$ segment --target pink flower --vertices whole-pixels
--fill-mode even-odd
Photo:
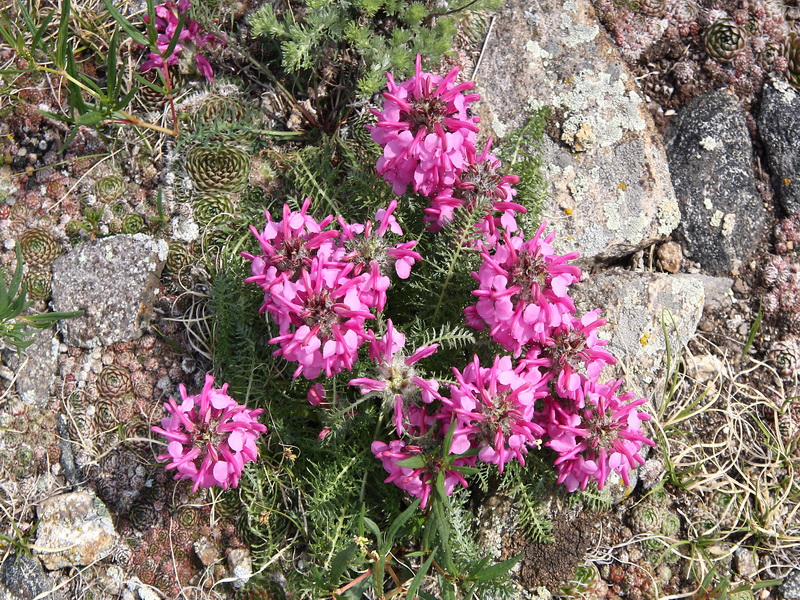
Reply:
[[[483,262],[478,272],[472,274],[480,286],[472,293],[480,298],[474,308],[468,307],[465,313],[468,323],[474,325],[478,317],[490,327],[489,335],[515,356],[519,356],[524,346],[533,342],[542,342],[548,335],[551,329],[560,325],[565,318],[575,312],[574,303],[567,293],[567,287],[580,278],[580,270],[566,261],[576,258],[577,254],[557,255],[550,246],[554,233],[541,237],[546,225],[544,222],[531,240],[526,241],[519,235],[512,237],[503,232],[503,242],[496,243],[493,255],[486,251],[481,252]]]
[[[374,395],[382,397],[384,408],[393,411],[393,422],[398,436],[402,435],[409,427],[409,407],[418,405],[418,401],[429,404],[434,398],[428,391],[432,385],[438,390],[438,383],[434,381],[425,382],[420,386],[421,379],[414,366],[417,362],[433,354],[438,348],[438,343],[420,348],[407,357],[402,349],[405,344],[405,335],[395,329],[390,318],[387,324],[387,330],[383,337],[370,342],[369,355],[375,366],[375,376],[351,379],[349,384],[358,387],[362,395]]]
[[[195,49],[195,60],[198,71],[210,82],[214,81],[213,71],[207,59],[199,54],[196,50],[211,42],[218,42],[225,44],[224,40],[202,30],[198,22],[187,19],[184,23],[183,27],[178,36],[178,41],[184,44],[176,43],[170,56],[164,56],[177,30],[181,15],[189,9],[190,5],[189,0],[179,0],[178,4],[170,0],[155,8],[155,21],[154,25],[158,34],[156,42],[158,52],[150,52],[146,61],[142,65],[142,70],[147,71],[157,68],[163,70],[168,66],[177,64],[179,55],[187,47]],[[144,21],[149,23],[149,18],[145,15]]]
[[[385,238],[389,232],[401,236],[403,232],[393,213],[397,206],[397,200],[393,200],[386,209],[379,209],[376,214],[377,228],[369,220],[364,224],[348,224],[340,217],[338,221],[341,228],[340,241],[346,251],[340,260],[355,264],[354,276],[366,274],[365,282],[361,292],[369,305],[383,311],[387,300],[386,291],[390,284],[389,274],[393,271],[402,279],[408,278],[413,264],[421,259],[421,255],[413,250],[417,241],[400,242],[393,245]]]
[[[462,373],[453,368],[457,383],[450,386],[450,399],[442,398],[445,409],[440,414],[441,421],[448,422],[454,414],[457,426],[453,438],[451,452],[461,454],[472,448],[479,448],[478,458],[485,462],[498,465],[499,471],[503,472],[505,463],[515,459],[524,466],[524,458],[529,446],[537,446],[546,431],[534,421],[534,401],[547,395],[547,378],[535,369],[530,369],[523,365],[513,369],[510,356],[495,356],[493,365],[489,368],[481,367],[477,355]]]
[[[400,440],[393,440],[388,443],[377,441],[373,442],[371,449],[374,455],[378,458],[389,475],[384,481],[388,483],[393,483],[414,497],[421,498],[420,508],[425,508],[437,476],[442,467],[442,458],[437,454],[428,454],[421,447],[407,444]],[[450,469],[445,469],[444,484],[446,494],[451,495],[457,484],[467,487],[467,482],[460,472]],[[465,466],[474,464],[475,457],[463,457],[452,460],[452,466]],[[399,466],[398,462],[416,458],[420,466]]]
[[[546,444],[560,455],[555,464],[558,474],[557,482],[564,483],[568,490],[584,489],[592,478],[597,481],[599,490],[603,488],[609,474],[613,471],[619,474],[625,485],[629,484],[628,471],[645,462],[638,453],[644,443],[653,447],[655,443],[643,435],[642,422],[651,419],[648,414],[633,409],[647,401],[643,398],[631,402],[632,394],[615,395],[623,380],[600,384],[583,376],[582,381],[585,408],[577,413],[562,408],[558,400],[551,397],[546,400],[546,419],[549,423],[547,428],[551,438]]]
[[[350,277],[354,267],[350,262],[343,267],[334,266],[325,267],[320,257],[313,257],[309,271],[302,270],[298,282],[286,281],[280,286],[273,286],[270,291],[272,301],[267,308],[280,327],[280,335],[268,341],[281,346],[274,354],[299,363],[294,376],[302,375],[308,379],[315,379],[323,370],[327,378],[346,369],[351,370],[357,359],[358,348],[373,337],[371,332],[365,331],[365,320],[374,318],[362,296],[360,289],[364,277]]]
[[[556,379],[555,390],[561,398],[574,400],[576,408],[583,408],[583,388],[582,373],[585,372],[587,379],[596,380],[606,364],[616,364],[616,359],[603,348],[609,341],[597,338],[597,329],[607,322],[599,317],[600,308],[585,314],[579,319],[572,315],[565,317],[560,325],[552,329],[545,339],[541,341],[541,358],[547,359]],[[538,351],[535,358],[540,360]]]
[[[213,387],[214,377],[207,373],[204,387],[199,395],[188,396],[182,383],[179,387],[182,401],[179,406],[173,398],[163,405],[170,416],[161,420],[161,427],[155,426],[151,429],[169,439],[166,454],[158,455],[158,460],[171,460],[166,466],[167,470],[176,469],[175,480],[190,479],[194,482],[192,491],[196,492],[199,487],[208,488],[217,485],[225,489],[237,487],[245,463],[257,460],[256,439],[268,429],[256,420],[262,409],[251,410],[239,404],[227,394],[227,382],[220,390]]]
[[[496,171],[502,165],[495,155],[489,152],[492,141],[490,137],[482,154],[478,155],[472,146],[465,146],[466,156],[465,168],[457,178],[453,186],[442,190],[432,198],[430,207],[425,210],[425,219],[431,231],[438,231],[452,222],[456,211],[464,207],[468,210],[479,209],[479,217],[486,220],[487,233],[492,234],[502,219],[493,215],[500,211],[504,216],[508,215],[512,220],[506,222],[513,227],[509,232],[516,230],[512,215],[516,212],[525,213],[527,209],[511,200],[517,192],[510,186],[519,182],[519,177],[512,175],[502,175]]]
[[[480,97],[476,94],[465,95],[461,92],[472,89],[474,84],[470,81],[455,85],[458,66],[444,77],[421,71],[421,57],[417,55],[415,75],[398,86],[391,75],[387,74],[388,92],[384,93],[385,102],[382,112],[372,111],[378,118],[377,125],[369,127],[374,141],[383,147],[384,152],[377,164],[378,173],[391,183],[395,194],[402,195],[411,183],[415,192],[430,196],[453,184],[464,167],[466,148],[475,146],[478,118],[470,116],[467,109],[469,104]]]

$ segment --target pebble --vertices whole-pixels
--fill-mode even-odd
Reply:
[[[656,250],[656,265],[662,270],[669,273],[679,273],[683,262],[683,258],[681,246],[677,242],[671,241],[658,246]]]

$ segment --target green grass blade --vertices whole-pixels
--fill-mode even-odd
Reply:
[[[58,67],[62,69],[66,67],[68,59],[69,22],[70,16],[71,0],[61,0],[61,13],[57,39],[55,60]]]
[[[415,600],[417,597],[417,593],[427,574],[434,559],[435,555],[437,549],[433,549],[429,557],[423,564],[420,569],[415,575],[408,589],[406,596],[406,600]]]
[[[131,23],[125,16],[120,13],[111,0],[103,0],[103,2],[112,17],[129,36],[138,44],[145,47],[151,47],[150,41],[135,27]]]

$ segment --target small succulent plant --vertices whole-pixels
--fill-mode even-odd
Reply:
[[[201,196],[194,202],[193,209],[195,220],[201,225],[206,226],[214,219],[221,214],[233,212],[233,203],[229,195],[217,193],[209,193]]]
[[[27,287],[27,291],[28,299],[33,301],[46,300],[50,297],[52,291],[51,282],[52,278],[49,271],[41,269],[35,269],[28,272],[23,279]]]
[[[650,17],[661,18],[667,15],[672,3],[668,0],[640,0],[638,8],[639,12],[644,15]]]
[[[169,246],[166,264],[167,270],[176,274],[191,264],[193,260],[193,258],[187,247],[179,242],[171,242]]]
[[[662,508],[649,503],[642,503],[633,510],[630,519],[630,527],[637,533],[646,533],[659,531],[662,523],[663,513]]]
[[[111,175],[97,180],[94,185],[94,191],[97,198],[101,203],[106,204],[119,200],[125,194],[126,186],[124,179],[115,175]]]
[[[800,344],[799,346],[795,337],[788,338],[775,341],[770,348],[767,354],[767,358],[770,363],[775,366],[781,376],[788,379],[793,377],[800,372]]]
[[[233,96],[217,95],[210,95],[204,101],[194,116],[194,127],[198,129],[219,123],[234,123],[239,122],[245,119],[248,111],[244,104]]]
[[[107,365],[101,371],[97,379],[96,386],[101,397],[107,399],[116,400],[131,394],[133,390],[133,384],[130,372],[128,369],[115,365]]]
[[[239,190],[247,184],[250,171],[250,157],[247,152],[237,147],[219,144],[212,146],[197,146],[191,149],[186,156],[185,165],[186,171],[198,190],[205,192],[212,191],[233,192]]]
[[[62,250],[60,245],[52,233],[46,229],[37,227],[28,229],[21,234],[19,242],[24,262],[30,267],[47,267],[61,254]]]
[[[681,521],[679,515],[670,511],[666,511],[663,516],[660,530],[662,535],[672,538],[676,537],[680,530],[681,526]]]
[[[81,220],[77,219],[71,219],[65,227],[65,233],[69,239],[73,239],[79,237],[82,231],[86,231],[84,227]]]
[[[743,51],[746,45],[746,34],[744,30],[733,21],[727,18],[721,18],[708,26],[703,35],[703,41],[706,51],[710,57],[722,63],[726,63],[730,62]]]
[[[122,220],[122,232],[128,234],[133,234],[141,232],[145,226],[144,218],[139,213],[132,213],[125,216]]]
[[[800,91],[800,33],[792,32],[787,37],[784,44],[783,55],[786,59],[787,63],[786,72],[786,76],[790,84]]]

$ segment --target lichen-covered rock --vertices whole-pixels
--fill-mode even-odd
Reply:
[[[16,388],[22,401],[27,404],[31,404],[41,409],[47,404],[50,396],[50,389],[57,371],[57,360],[59,349],[59,342],[53,335],[53,331],[49,329],[35,333],[33,343],[25,349],[19,358],[15,352],[9,351],[6,360],[16,373]]]
[[[139,338],[151,315],[160,275],[167,257],[167,244],[144,234],[115,236],[82,244],[53,263],[53,303],[56,311],[85,310],[85,316],[63,322],[64,340],[69,345],[89,348]]]
[[[794,90],[784,81],[777,80],[767,83],[764,87],[761,107],[758,120],[759,133],[764,143],[769,167],[776,196],[786,213],[791,215],[800,212],[800,133],[800,92]]]
[[[598,331],[600,337],[610,340],[608,348],[618,359],[618,365],[605,369],[604,377],[609,379],[625,375],[625,390],[652,399],[659,388],[659,380],[663,373],[665,352],[667,344],[662,323],[670,337],[671,348],[676,351],[681,343],[685,344],[696,330],[704,306],[704,287],[691,275],[674,275],[616,270],[607,271],[571,287],[579,311],[589,311],[600,305],[603,309],[601,315],[609,322]]]
[[[550,106],[561,130],[543,139],[542,150],[551,199],[543,214],[561,233],[555,241],[558,251],[580,251],[584,264],[619,257],[664,238],[677,226],[680,215],[671,185],[664,150],[634,81],[621,60],[617,50],[601,30],[589,0],[570,0],[563,2],[510,0],[497,18],[475,82],[482,97],[478,111],[484,131],[499,138],[524,124],[532,109]]]
[[[64,597],[60,591],[56,591],[46,596],[43,595],[54,588],[54,582],[45,572],[41,564],[37,559],[25,554],[10,553],[0,565],[0,600],[32,600],[38,597],[45,597],[49,600],[60,600]]]
[[[41,503],[38,508],[39,521],[37,526],[36,553],[46,568],[52,570],[70,566],[87,565],[104,558],[111,553],[117,541],[117,535],[110,515],[104,504],[90,492],[73,492],[49,498]]]
[[[236,548],[229,551],[227,557],[228,568],[235,579],[233,583],[234,588],[239,589],[245,585],[252,575],[252,562],[249,550],[245,548]]]
[[[683,242],[687,255],[701,264],[703,268],[715,275],[727,275],[747,258],[765,232],[767,215],[752,172],[752,143],[747,129],[744,109],[736,98],[722,89],[695,98],[686,105],[670,124],[665,137],[665,141],[672,181],[681,211],[681,224],[677,232]]]

